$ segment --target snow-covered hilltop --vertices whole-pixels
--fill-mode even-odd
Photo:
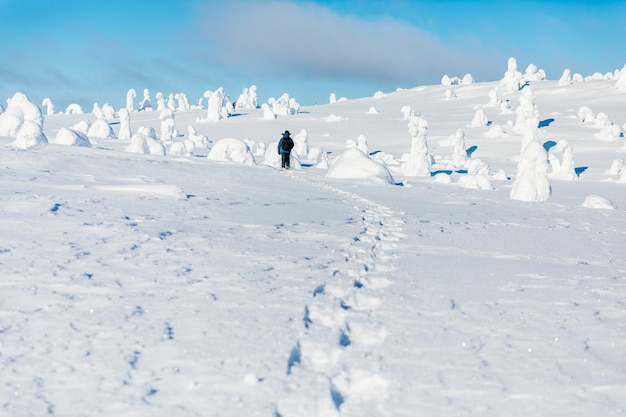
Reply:
[[[122,109],[95,102],[90,113],[75,105],[58,114],[50,97],[39,106],[18,92],[0,110],[0,267],[0,416],[129,416],[133,415],[315,417],[424,415],[537,416],[605,416],[626,414],[624,354],[626,347],[626,261],[624,257],[626,193],[626,69],[585,77],[565,71],[559,80],[551,80],[533,64],[522,73],[511,58],[500,80],[479,83],[470,75],[442,78],[442,83],[352,99],[331,95],[328,104],[302,107],[288,93],[259,104],[256,85],[244,89],[234,102],[224,89],[206,90],[193,105],[185,94],[129,90]],[[293,133],[292,170],[281,170],[276,144],[285,129]]]

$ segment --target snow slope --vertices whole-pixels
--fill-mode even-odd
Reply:
[[[575,180],[549,178],[552,194],[546,203],[510,200],[524,134],[513,131],[520,91],[501,94],[512,106],[511,113],[489,104],[489,94],[499,83],[420,87],[373,97],[302,108],[299,114],[266,120],[261,109],[246,110],[218,122],[199,122],[207,113],[203,110],[176,111],[175,124],[183,140],[190,124],[214,144],[227,137],[272,146],[286,128],[295,134],[305,129],[309,148],[324,149],[331,163],[362,134],[374,160],[385,160],[395,184],[364,178],[329,178],[323,164],[316,168],[303,157],[297,169],[285,171],[266,165],[261,151],[253,164],[208,160],[209,149],[198,146],[187,156],[155,156],[125,152],[131,141],[95,137],[91,147],[50,144],[26,151],[9,147],[15,137],[0,136],[0,415],[13,416],[427,416],[614,416],[626,414],[626,261],[622,250],[626,239],[626,187],[616,160],[624,160],[625,138],[597,138],[603,128],[578,117],[581,106],[606,114],[620,130],[626,121],[626,95],[615,88],[615,80],[594,80],[566,85],[553,81],[531,82],[542,128],[535,132],[540,142],[568,140],[576,168],[585,168]],[[409,106],[428,121],[427,143],[438,177],[406,177],[402,171],[403,154],[408,154],[412,140],[401,107]],[[94,118],[93,114],[45,115],[44,135],[53,139],[60,130]],[[476,147],[462,166],[452,164],[456,129],[464,130],[467,148]],[[159,112],[131,112],[131,128],[160,127]],[[485,175],[491,188],[471,188],[471,176]],[[490,125],[472,126],[477,109],[483,109]],[[589,195],[610,203],[582,205]]]

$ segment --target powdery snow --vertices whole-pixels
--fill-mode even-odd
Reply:
[[[545,80],[541,71],[530,65],[523,75],[512,60],[504,79],[484,83],[426,86],[300,109],[296,114],[265,116],[267,109],[250,107],[237,116],[206,123],[207,109],[171,105],[177,137],[163,144],[160,111],[135,111],[135,103],[108,124],[118,138],[127,114],[132,118],[132,139],[98,138],[96,147],[62,146],[42,141],[35,147],[14,148],[15,140],[42,135],[67,145],[81,145],[68,130],[86,134],[95,115],[78,113],[41,116],[37,106],[14,107],[20,99],[6,106],[18,125],[0,132],[0,376],[0,416],[251,416],[288,417],[377,416],[583,417],[625,415],[626,298],[624,137],[602,141],[593,136],[612,126],[625,126],[624,92],[616,87],[617,79],[571,75],[567,82]],[[277,169],[277,140],[286,129],[299,139],[292,170]],[[479,108],[484,108],[493,125],[466,128]],[[583,106],[601,116],[602,126],[577,114]],[[409,162],[424,169],[421,176],[405,170]],[[527,110],[514,113],[510,108],[525,100]],[[519,115],[524,119],[522,132],[514,129]],[[452,85],[456,97],[445,100]]]

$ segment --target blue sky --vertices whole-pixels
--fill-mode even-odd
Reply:
[[[223,87],[235,100],[243,88],[256,84],[261,102],[286,92],[303,104],[327,103],[330,93],[351,98],[370,96],[379,90],[386,91],[439,83],[444,74],[461,77],[470,72],[477,81],[492,81],[502,78],[509,57],[515,57],[522,71],[531,63],[546,71],[549,79],[558,79],[566,67],[584,75],[621,69],[626,63],[626,1],[422,1],[394,0],[374,1],[320,0],[316,1],[188,0],[159,2],[151,0],[0,0],[0,100],[22,91],[37,103],[49,96],[60,111],[74,101],[90,111],[94,102],[124,106],[127,89],[150,90],[153,100],[157,90],[166,94],[184,92],[193,103],[206,91]]]

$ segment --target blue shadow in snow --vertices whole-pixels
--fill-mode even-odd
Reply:
[[[475,152],[478,147],[478,146],[475,145],[470,147],[466,150],[466,154],[468,158],[471,158],[472,154]]]
[[[543,120],[539,122],[538,127],[539,128],[547,127],[551,125],[550,124],[554,122],[556,120],[553,118],[549,118],[544,120]]]
[[[430,175],[433,176],[438,175],[436,174],[444,173],[448,175],[450,175],[453,173],[463,174],[467,174],[469,172],[465,169],[461,169],[459,170],[441,170],[431,171]]]
[[[588,167],[584,166],[586,167],[575,167],[575,172],[577,176],[578,176],[588,169]]]
[[[544,149],[548,152],[552,147],[556,145],[556,142],[554,141],[546,141],[543,145]]]

